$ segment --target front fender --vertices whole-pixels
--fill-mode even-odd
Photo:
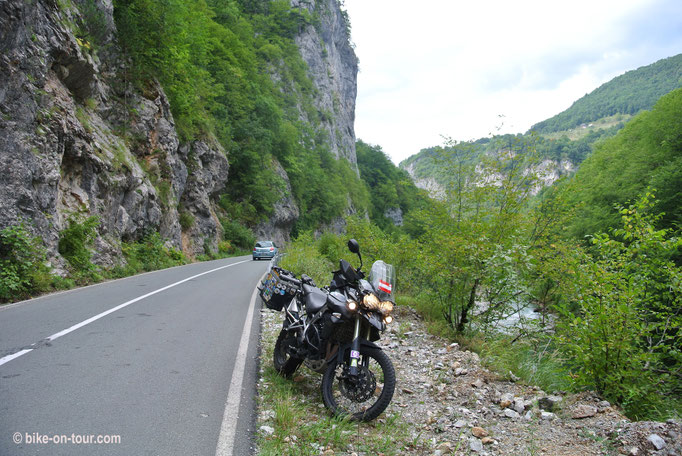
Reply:
[[[350,350],[353,343],[347,343],[340,346],[337,355],[337,364],[341,364],[347,356],[350,356]],[[383,349],[376,344],[365,339],[360,339],[360,345],[361,349],[364,348],[370,348],[379,350]]]

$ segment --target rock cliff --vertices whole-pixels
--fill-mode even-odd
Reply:
[[[129,62],[118,44],[112,0],[36,0],[6,0],[0,3],[0,218],[0,228],[23,222],[45,242],[53,266],[62,262],[57,250],[59,235],[71,216],[96,215],[100,221],[95,262],[109,267],[120,262],[121,241],[138,240],[147,233],[157,230],[168,243],[192,256],[215,248],[222,232],[214,203],[228,181],[229,155],[217,141],[210,139],[181,144],[168,101],[161,86],[152,82],[143,88],[131,82]],[[336,0],[311,1],[292,0],[292,6],[319,11],[320,24],[304,28],[296,40],[317,91],[314,103],[323,116],[323,127],[333,154],[355,163],[354,109],[357,60],[349,43],[345,21]],[[278,202],[272,219],[257,228],[257,235],[286,241],[299,212],[291,193],[286,173],[279,163],[272,164],[289,189]],[[96,21],[97,46],[82,31]],[[181,227],[181,214],[187,222]]]
[[[354,122],[355,118],[355,104],[357,92],[357,83],[358,61],[349,39],[349,20],[339,7],[338,0],[291,0],[291,6],[298,8],[305,9],[312,14],[316,13],[320,19],[319,26],[309,25],[303,29],[296,39],[301,55],[308,66],[309,75],[317,90],[314,102],[322,117],[322,124],[328,138],[331,151],[338,158],[343,157],[355,165],[356,161]]]
[[[316,90],[313,101],[321,120],[319,128],[322,133],[322,138],[337,159],[342,158],[348,160],[357,171],[357,162],[355,145],[356,141],[354,127],[357,86],[358,60],[350,41],[348,17],[342,11],[337,0],[290,0],[292,7],[304,10],[320,19],[317,24],[309,24],[301,29],[295,40],[302,58],[308,66],[308,75]],[[299,209],[291,193],[291,187],[285,171],[277,161],[273,160],[273,167],[277,175],[283,179],[286,188],[282,192],[282,198],[276,203],[274,215],[267,222],[259,224],[254,231],[260,239],[271,239],[280,245],[289,241],[291,229],[299,215]],[[320,227],[321,230],[342,231],[345,226],[344,218],[338,218],[329,224]],[[299,120],[307,123],[311,123],[304,109],[299,109]],[[356,210],[350,205],[346,215],[354,214]],[[275,80],[279,79],[278,74],[272,74]]]

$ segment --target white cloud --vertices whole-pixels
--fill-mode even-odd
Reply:
[[[461,140],[480,138],[494,132],[504,114],[503,132],[524,132],[533,124],[552,116],[569,107],[572,102],[619,74],[666,57],[682,52],[682,3],[677,0],[575,0],[571,2],[552,2],[536,0],[463,2],[448,0],[344,0],[352,23],[352,36],[360,62],[356,116],[356,136],[367,142],[380,145],[397,163],[425,147],[442,144],[441,134]]]

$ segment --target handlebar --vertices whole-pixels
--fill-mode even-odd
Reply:
[[[316,286],[312,278],[305,274],[302,274],[300,280],[296,278],[292,272],[279,267],[274,268],[278,274],[280,280],[287,282],[296,286],[300,288],[302,284],[306,284]]]
[[[300,287],[302,283],[301,280],[299,280],[291,276],[280,274],[279,276],[280,280],[291,283],[292,284],[298,287]]]

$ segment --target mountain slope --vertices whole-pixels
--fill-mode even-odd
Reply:
[[[505,144],[520,142],[528,143],[541,162],[538,170],[542,171],[545,185],[549,185],[561,176],[574,171],[592,152],[594,145],[616,134],[630,117],[642,110],[651,109],[662,95],[682,86],[682,54],[628,72],[603,85],[574,103],[569,109],[532,127],[529,133],[524,134],[496,136],[458,144],[475,151],[477,156],[495,154],[505,149]],[[443,153],[449,149],[434,147],[425,149],[401,162],[400,167],[408,171],[419,187],[426,189],[434,196],[438,196],[453,178],[441,165]]]
[[[643,110],[651,109],[660,97],[673,90],[682,86],[682,53],[675,56],[660,60],[650,65],[629,71],[622,75],[615,78],[574,102],[571,107],[551,118],[534,125],[530,130],[540,133],[548,133],[572,129],[578,127],[582,124],[596,121],[603,118],[619,114],[628,114],[633,115]]]
[[[649,188],[656,196],[655,213],[664,213],[659,222],[662,227],[671,228],[682,227],[682,130],[682,87],[662,97],[650,111],[643,112],[636,116],[615,136],[599,144],[591,156],[581,165],[574,178],[566,187],[568,201],[578,209],[568,229],[577,239],[618,225],[621,215],[614,210],[614,205],[626,205],[627,201],[634,201]]]

